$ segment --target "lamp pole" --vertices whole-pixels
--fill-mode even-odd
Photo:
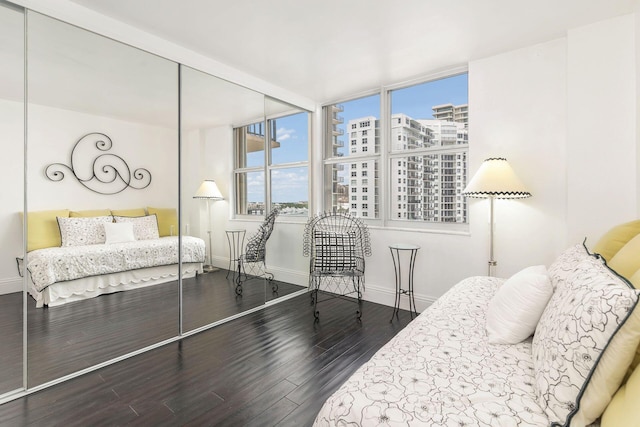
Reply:
[[[211,238],[212,230],[211,207],[211,198],[207,198],[207,215],[208,229],[207,234],[208,232],[209,248],[209,258],[208,262],[207,271],[213,271],[212,256],[212,236]]]
[[[495,196],[490,194],[489,198],[490,206],[490,254],[488,264],[488,275],[493,276],[495,272],[495,269],[497,265],[497,261],[495,261],[494,256],[494,202]]]

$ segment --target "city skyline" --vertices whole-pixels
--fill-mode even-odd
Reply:
[[[433,106],[448,104],[460,105],[468,103],[468,85],[466,73],[446,78],[428,82],[391,91],[390,101],[391,107],[391,114],[402,113],[415,119],[433,119]],[[276,119],[276,138],[281,146],[272,150],[272,161],[273,165],[308,160],[309,135],[307,117],[307,112]],[[308,168],[289,168],[285,169],[272,169],[272,203],[292,203],[309,200],[309,183]],[[343,130],[342,140],[345,146],[344,150],[348,150],[348,132],[346,128],[348,121],[370,116],[380,119],[380,94],[337,103],[345,109],[339,114],[343,119],[343,123],[337,126]],[[252,173],[247,176],[247,203],[264,203],[265,197],[264,173]],[[264,165],[264,151],[247,154],[247,166]],[[344,152],[345,157],[349,154]]]

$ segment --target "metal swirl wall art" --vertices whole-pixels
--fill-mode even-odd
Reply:
[[[66,172],[70,173],[84,186],[91,191],[105,195],[117,194],[128,188],[143,189],[149,186],[151,182],[151,174],[146,168],[137,168],[132,173],[127,162],[121,157],[112,153],[106,153],[114,146],[111,138],[102,133],[94,132],[81,137],[74,146],[71,153],[70,165],[59,163],[53,163],[48,165],[45,170],[46,177],[52,181],[63,181]]]

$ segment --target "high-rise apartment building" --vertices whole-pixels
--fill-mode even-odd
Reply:
[[[466,203],[461,193],[466,182],[467,158],[467,151],[411,155],[411,151],[430,147],[453,146],[468,143],[468,135],[466,127],[466,115],[463,121],[458,122],[440,119],[414,119],[404,114],[394,114],[391,118],[391,148],[393,152],[402,151],[408,155],[399,157],[392,157],[389,171],[391,182],[390,188],[391,218],[437,222],[466,222]],[[374,160],[349,162],[347,173],[349,181],[349,212],[356,216],[373,218],[377,217],[379,209],[378,196],[378,162]],[[370,150],[377,150],[379,143],[379,121],[372,116],[350,120],[346,126],[349,137],[349,152],[353,154],[365,153]]]
[[[468,123],[468,104],[455,105],[451,104],[440,104],[442,105],[432,106],[433,116],[434,119],[439,120],[460,123],[464,123],[466,127]]]

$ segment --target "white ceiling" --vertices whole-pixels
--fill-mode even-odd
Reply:
[[[374,0],[181,0],[71,0],[76,3],[208,56],[281,87],[319,102],[331,101],[387,84],[400,82],[498,53],[564,36],[566,30],[635,11],[637,0]]]

